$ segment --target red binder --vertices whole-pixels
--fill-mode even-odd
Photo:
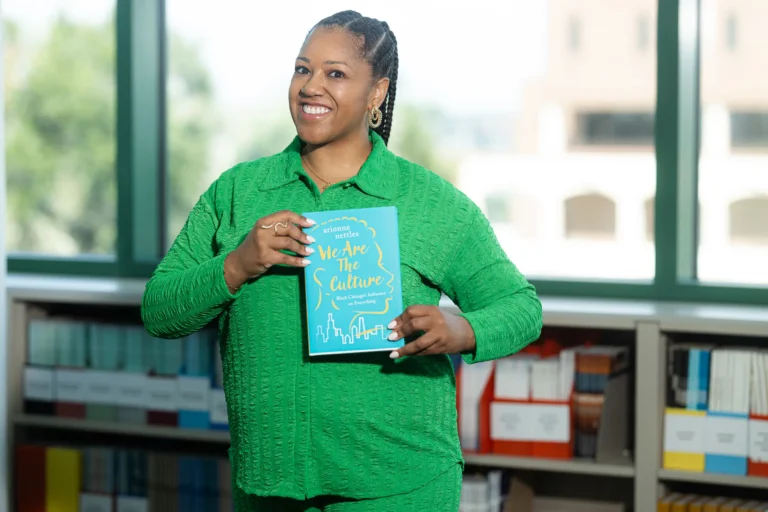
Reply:
[[[761,462],[750,459],[748,461],[747,474],[751,476],[755,476],[768,477],[768,462]],[[762,421],[768,422],[768,416],[762,416],[754,414],[750,414],[750,427],[753,420]]]

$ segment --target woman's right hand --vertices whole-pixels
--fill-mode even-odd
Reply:
[[[224,267],[225,279],[229,288],[233,292],[240,288],[246,281],[259,277],[274,265],[280,264],[303,268],[310,262],[305,257],[315,252],[308,245],[314,242],[313,238],[305,234],[301,229],[313,226],[315,222],[291,211],[281,211],[259,219],[239,246],[227,256]],[[285,254],[282,250],[293,252],[296,256]]]

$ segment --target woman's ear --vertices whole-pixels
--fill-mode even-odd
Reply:
[[[380,109],[387,95],[390,82],[388,78],[385,77],[378,80],[374,86],[371,92],[371,99],[370,104]]]

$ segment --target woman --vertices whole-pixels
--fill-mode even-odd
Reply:
[[[464,463],[458,439],[453,367],[447,354],[461,354],[468,364],[510,355],[537,338],[541,328],[541,307],[533,288],[506,257],[481,211],[465,196],[433,173],[393,155],[387,148],[397,88],[398,44],[387,24],[347,10],[322,21],[310,31],[299,54],[289,92],[289,108],[298,133],[294,142],[280,154],[239,165],[226,172],[201,196],[176,240],[147,285],[141,312],[148,331],[156,337],[183,337],[218,319],[232,445],[233,489],[237,511],[457,511]],[[302,285],[303,267],[311,263],[313,240],[302,231],[313,223],[294,212],[370,207],[393,205],[398,208],[403,296],[407,309],[389,324],[393,338],[411,341],[395,352],[312,359],[308,357]],[[465,312],[457,316],[438,307],[443,291]]]

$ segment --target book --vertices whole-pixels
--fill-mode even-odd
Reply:
[[[302,215],[317,222],[304,232],[315,239],[311,265],[305,268],[305,287],[309,348],[309,356],[380,351],[390,351],[403,346],[404,340],[390,341],[388,326],[403,310],[397,209],[393,207],[370,208],[321,212],[307,212]]]

